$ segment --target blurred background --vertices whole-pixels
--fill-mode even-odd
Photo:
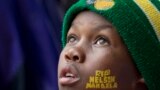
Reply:
[[[58,90],[57,77],[57,69],[59,54],[62,49],[61,44],[61,28],[64,15],[69,6],[76,2],[76,0],[0,0],[0,90]]]

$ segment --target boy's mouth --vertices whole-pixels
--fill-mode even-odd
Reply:
[[[79,75],[78,77],[78,72],[75,66],[71,65],[69,65],[65,66],[65,67],[61,69],[59,80],[59,83],[62,85],[70,85],[75,83],[79,81],[80,79]]]

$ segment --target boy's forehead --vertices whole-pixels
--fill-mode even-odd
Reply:
[[[104,18],[100,15],[94,12],[90,11],[83,11],[79,13],[75,16],[77,17],[84,16],[82,17],[86,16],[84,17],[89,18],[89,16],[92,17],[98,17],[102,19],[106,19]]]
[[[101,22],[111,25],[112,24],[100,15],[96,13],[89,11],[82,11],[84,12],[80,12],[74,19],[72,23],[72,25],[74,25],[79,24],[77,25],[81,24],[80,25],[90,22],[90,24],[94,25],[98,25],[100,21]]]

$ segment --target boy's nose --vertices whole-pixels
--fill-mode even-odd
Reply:
[[[65,59],[67,62],[72,61],[79,62],[80,63],[84,62],[85,58],[85,54],[83,50],[83,49],[77,47],[73,47],[73,48],[68,49],[65,54]]]

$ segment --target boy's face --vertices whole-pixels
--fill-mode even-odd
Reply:
[[[88,90],[86,89],[93,90],[133,90],[133,88],[135,83],[140,77],[139,73],[138,73],[126,48],[119,35],[112,24],[107,21],[102,17],[97,14],[88,11],[84,11],[77,15],[75,19],[74,19],[70,28],[67,35],[67,43],[60,56],[58,70],[58,77],[59,89],[62,90]]]

